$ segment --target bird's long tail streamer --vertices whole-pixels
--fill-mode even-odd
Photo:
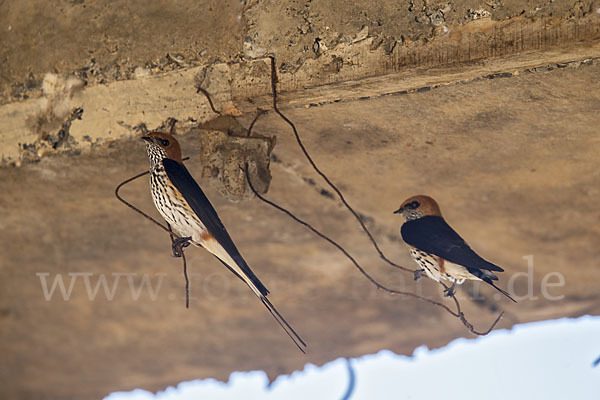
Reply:
[[[488,283],[501,293],[507,297],[514,302],[517,303],[517,301],[513,298],[511,297],[509,293],[495,285],[492,281],[488,282]]]
[[[266,296],[261,296],[260,299],[267,309],[285,332],[290,338],[298,348],[301,352],[305,353],[304,349],[307,345],[303,340],[285,319],[277,310],[274,306],[268,299]]]
[[[304,341],[278,311],[273,304],[269,301],[265,295],[263,295],[253,282],[247,278],[246,279],[237,271],[216,255],[213,254],[217,260],[218,260],[235,275],[248,285],[253,292],[261,301],[273,317],[298,348],[305,354],[303,347],[308,347]]]

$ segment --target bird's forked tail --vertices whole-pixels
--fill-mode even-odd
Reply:
[[[305,353],[306,344],[303,340],[277,310],[269,300],[266,296],[261,295],[259,298],[273,317],[302,353]]]
[[[495,285],[493,282],[490,281],[486,283],[488,283],[501,293],[507,297],[512,301],[516,303],[517,303],[517,301],[511,297],[509,293]]]
[[[304,348],[308,346],[307,345],[280,313],[277,310],[267,297],[268,291],[256,277],[252,279],[243,273],[242,269],[234,269],[219,257],[215,255],[216,258],[244,282],[248,285],[253,292],[261,301],[273,317],[298,348],[305,354]],[[232,264],[237,266],[232,259]],[[258,282],[260,285],[260,289],[257,285]]]

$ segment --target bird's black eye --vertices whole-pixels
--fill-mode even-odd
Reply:
[[[418,201],[414,201],[409,204],[409,206],[413,209],[419,208],[420,204]]]
[[[169,146],[170,142],[168,141],[170,140],[164,139],[159,138],[158,140],[161,145],[161,146],[165,147]]]

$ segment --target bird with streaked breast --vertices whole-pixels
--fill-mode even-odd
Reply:
[[[423,195],[417,195],[405,200],[399,209],[394,212],[403,216],[405,220],[401,227],[401,236],[409,248],[411,256],[420,267],[415,273],[415,279],[419,278],[422,272],[435,281],[447,280],[453,283],[447,291],[447,295],[452,296],[456,284],[462,284],[466,279],[484,281],[514,302],[516,302],[508,293],[494,284],[498,278],[494,272],[504,272],[502,268],[485,260],[472,250],[468,244],[448,225],[442,216],[439,206],[433,198]]]
[[[270,293],[250,268],[236,247],[215,210],[197,183],[183,164],[181,148],[178,142],[172,135],[159,132],[152,132],[142,137],[146,144],[150,167],[150,183],[152,197],[157,210],[179,237],[175,242],[180,246],[189,242],[210,252],[241,280],[247,284],[298,348],[303,352],[306,344],[266,297]]]

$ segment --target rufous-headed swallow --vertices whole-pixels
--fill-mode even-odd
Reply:
[[[462,284],[466,279],[481,280],[489,284],[511,300],[516,302],[507,292],[498,287],[494,283],[498,278],[494,272],[504,272],[502,268],[485,260],[472,250],[468,244],[448,225],[442,216],[439,206],[434,199],[428,196],[420,195],[411,197],[402,203],[401,207],[393,213],[403,215],[405,221],[401,227],[401,236],[408,246],[412,257],[421,269],[416,271],[415,280],[419,278],[421,271],[434,281],[447,280],[452,282],[452,287],[448,290],[447,295],[453,295],[455,284]]]
[[[194,245],[205,249],[221,261],[229,270],[246,283],[300,350],[304,352],[305,343],[281,315],[267,298],[269,292],[251,269],[239,252],[212,205],[183,163],[180,145],[172,135],[159,132],[152,132],[142,137],[146,144],[150,167],[150,182],[152,198],[158,211],[184,243],[187,239]]]

